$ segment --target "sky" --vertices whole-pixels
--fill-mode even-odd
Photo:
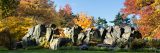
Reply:
[[[126,0],[54,0],[56,7],[57,11],[60,7],[64,7],[65,4],[69,3],[72,9],[72,12],[75,14],[82,12],[83,12],[90,16],[94,16],[96,19],[98,17],[105,18],[108,22],[114,20],[115,17],[121,9],[122,8],[124,7],[123,2]],[[112,23],[108,23],[110,25],[114,25]]]

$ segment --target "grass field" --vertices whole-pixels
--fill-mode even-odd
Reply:
[[[57,50],[55,51],[47,49],[38,49],[36,50],[16,50],[4,51],[0,51],[0,53],[112,53],[116,51],[94,51],[80,50]],[[138,53],[136,52],[117,52],[120,53]],[[140,53],[150,53],[150,52],[145,51],[143,52],[137,52]],[[156,53],[157,52],[152,52],[152,53]]]
[[[36,48],[32,49],[34,48],[30,49],[24,49],[10,50],[5,50],[1,49],[0,52],[1,53],[160,53],[159,50],[151,49],[144,49],[130,50],[119,49],[117,50],[112,50],[100,48],[93,48],[93,47],[88,50],[80,50],[76,48],[71,48],[67,47],[63,48],[65,47],[61,48],[58,50],[52,50],[48,49]]]
[[[118,51],[95,51],[81,50],[57,50],[55,51],[47,49],[39,49],[35,50],[16,50],[4,51],[0,51],[0,53],[111,53],[116,52],[120,53],[118,52],[122,53],[120,52],[125,53],[160,53],[158,52],[150,52],[146,51],[140,52],[133,51],[131,52],[132,51],[128,52],[120,51],[122,52]]]
[[[0,53],[106,53],[108,51],[87,51],[73,50],[56,50],[56,51],[45,49],[42,49],[38,50],[20,50],[6,51],[0,51]]]

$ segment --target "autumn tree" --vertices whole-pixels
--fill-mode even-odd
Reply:
[[[18,6],[19,2],[18,0],[0,0],[0,38],[1,36],[0,41],[0,46],[4,46],[9,49],[12,49],[12,46],[15,39],[13,36],[13,34],[12,36],[10,32],[9,31],[9,27],[6,26],[9,26],[7,24],[9,23],[5,23],[3,22],[8,22],[8,19],[7,18],[11,16],[15,16],[16,14],[16,10]],[[13,23],[12,21],[10,24]],[[6,29],[8,28],[8,30]]]
[[[15,14],[16,10],[17,6],[18,8],[19,1],[17,0],[1,0],[0,3],[0,15],[1,13],[0,17],[1,15],[0,19],[2,19]]]
[[[62,25],[66,27],[66,26],[69,27],[73,26],[74,25],[73,18],[77,17],[75,16],[77,15],[73,15],[72,10],[69,4],[67,4],[63,7],[65,8],[60,8],[58,14],[60,18],[61,18],[63,22],[62,21]]]
[[[136,24],[137,23],[139,31],[142,33],[143,37],[147,37],[158,38],[159,40],[160,36],[159,33],[160,35],[159,29],[160,31],[160,20],[159,22],[160,18],[159,19],[160,15],[160,12],[159,14],[160,10],[160,0],[125,0],[124,4],[125,6],[126,7],[122,9],[122,12],[126,15],[135,14],[133,15],[138,15],[141,17],[139,18],[141,19],[137,20]]]
[[[33,18],[36,22],[36,23],[40,24],[38,23],[45,24],[53,23],[57,25],[59,24],[57,23],[56,23],[56,19],[57,21],[58,22],[58,20],[61,20],[57,17],[55,16],[57,16],[57,12],[55,10],[55,6],[53,1],[47,0],[20,0],[20,3],[17,10],[19,11],[17,11],[18,15],[18,16],[27,17],[33,17]],[[54,20],[55,22],[53,22]]]
[[[77,15],[79,16],[78,17],[73,19],[74,23],[79,26],[80,26],[84,29],[89,28],[93,26],[93,22],[91,21],[93,21],[93,17],[89,16],[85,15],[87,14],[81,13]]]

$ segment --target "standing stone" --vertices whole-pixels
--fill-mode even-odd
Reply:
[[[132,31],[131,32],[131,27],[129,26],[125,26],[124,29],[125,29],[123,34],[122,37],[123,38],[127,40],[128,40],[130,36]]]
[[[111,33],[114,38],[119,39],[121,34],[121,31],[119,26],[114,26],[113,28],[113,32]]]
[[[74,45],[77,45],[78,36],[81,32],[83,29],[79,26],[74,26],[72,29],[72,43],[73,41]]]
[[[23,48],[26,48],[30,43],[32,35],[33,37],[34,29],[36,28],[33,27],[29,29],[28,28],[28,33],[22,38],[22,42]]]
[[[35,28],[32,39],[35,39],[37,44],[39,44],[39,39],[40,37],[45,36],[46,30],[45,25],[39,24],[35,26]]]
[[[106,36],[103,42],[103,44],[105,44],[109,46],[114,46],[114,45],[116,42],[116,36],[117,38],[116,34],[117,30],[116,32],[112,26],[111,26],[106,29],[107,31]]]
[[[52,28],[47,28],[46,34],[45,37],[46,35],[46,39],[49,43],[50,39],[51,35],[52,37]]]
[[[113,38],[113,35],[112,37],[111,33],[113,29],[111,26],[106,29],[107,31],[105,38]]]
[[[72,27],[71,30],[71,37],[73,44],[74,42],[74,27]]]
[[[102,43],[105,38],[107,30],[105,28],[101,27],[99,30],[101,38],[101,41]]]
[[[84,44],[88,44],[90,40],[90,36],[92,35],[91,28],[89,28],[85,31],[87,31],[86,34],[86,38],[84,40]]]
[[[104,28],[100,27],[102,28],[99,28],[100,33],[101,37],[102,37],[104,30]]]
[[[65,37],[70,38],[71,38],[71,32],[72,30],[68,28],[63,28],[65,36]]]
[[[50,48],[53,50],[57,50],[60,42],[60,39],[58,38],[52,38],[50,42]]]
[[[35,31],[34,31],[32,39],[35,39],[37,44],[39,44],[39,39],[41,30],[40,26],[42,25],[40,24],[39,24],[35,26]]]
[[[117,41],[117,46],[121,48],[123,48],[127,47],[129,38],[131,34],[132,30],[131,32],[131,27],[129,26],[124,26],[123,29],[124,29],[124,33],[122,34],[122,38],[118,39],[117,39],[116,43]]]
[[[39,40],[39,45],[43,47],[44,47],[47,42],[45,37],[40,37]]]
[[[115,39],[113,38],[108,38],[104,39],[104,40],[103,44],[112,45],[115,43]]]
[[[82,44],[84,41],[85,35],[82,31],[79,35],[78,33],[78,38],[77,42],[80,44]]]

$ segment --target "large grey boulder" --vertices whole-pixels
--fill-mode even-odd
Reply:
[[[89,44],[90,38],[91,34],[92,36],[93,34],[91,30],[93,29],[89,28],[86,30],[86,36],[84,40],[84,44]]]
[[[34,31],[35,28],[33,27],[31,28],[29,28],[27,34],[21,39],[24,40],[25,40],[33,35]]]
[[[132,33],[131,28],[130,26],[124,26],[126,27],[122,27],[124,28],[124,32],[122,36],[122,38],[126,39],[127,40],[128,40],[131,34]]]
[[[113,38],[106,38],[105,40],[104,38],[103,44],[112,45],[116,44],[115,43],[115,39]]]
[[[103,34],[103,33],[105,29],[106,28],[101,28],[103,27],[99,28],[100,34],[101,38]]]
[[[69,28],[63,28],[65,37],[70,38],[71,38],[71,37],[72,33],[71,35],[72,30]]]
[[[113,30],[112,26],[109,27],[105,30],[107,30],[105,38],[113,38],[112,34],[110,33],[114,31]]]
[[[32,37],[31,38],[36,40],[36,43],[39,44],[39,39],[40,37],[45,35],[46,30],[44,29],[46,29],[44,25],[40,24],[39,24],[35,26],[34,32]]]
[[[115,44],[116,38],[115,39],[116,34],[114,34],[113,35],[113,30],[114,30],[112,26],[109,27],[105,30],[107,30],[105,38],[103,42],[103,44],[109,45],[113,46]],[[114,31],[114,33],[116,33],[116,31]]]
[[[50,49],[55,50],[57,50],[58,46],[59,48],[60,38],[52,38],[49,44],[50,44]]]
[[[30,44],[32,43],[29,41],[33,40],[30,38],[34,35],[33,34],[35,28],[33,27],[28,29],[28,33],[22,38],[22,42],[23,48],[25,48]]]
[[[75,26],[73,27],[72,27],[71,31],[72,29],[71,35],[72,33],[71,37],[72,41],[74,44],[75,45],[77,45],[77,42],[79,34],[82,35],[80,34],[83,29],[79,26]]]
[[[98,39],[96,40],[101,39],[101,37],[99,29],[94,29],[93,31],[93,35],[90,37],[93,39]]]
[[[98,28],[94,29],[91,33],[93,33],[91,36],[91,40],[98,41],[99,42],[100,40],[101,44],[105,38],[106,34],[106,29],[104,28]]]
[[[126,26],[122,27],[118,26],[113,26],[113,28],[111,27],[107,28],[108,33],[107,31],[106,36],[106,40],[105,38],[103,43],[105,44],[114,45],[116,43],[117,46],[125,46],[127,43],[130,37],[132,31],[130,26]]]
[[[42,38],[41,37],[45,37],[46,32],[46,28],[45,25],[39,24],[35,26],[29,29],[28,28],[28,33],[22,38],[22,42],[24,43],[22,43],[24,48],[28,46],[29,45],[38,45],[42,42]],[[43,38],[43,39],[44,39],[45,38]]]
[[[31,38],[36,39],[37,42],[38,40],[39,36],[40,38],[40,31],[41,33],[40,29],[41,30],[40,26],[42,25],[40,24],[38,25],[36,25],[34,30],[33,35]]]
[[[90,38],[90,36],[94,33],[91,32],[91,28],[86,29],[85,31],[81,32],[78,34],[78,38],[77,42],[80,44],[89,44]]]
[[[85,35],[82,31],[79,35],[78,33],[78,37],[77,41],[79,44],[83,44],[84,39]]]
[[[129,26],[125,26],[120,29],[125,29],[121,31],[122,33],[120,38],[116,39],[116,45],[121,48],[127,48],[128,46],[128,41],[132,32],[131,27]]]
[[[86,44],[82,44],[84,45],[79,46],[80,50],[88,50],[89,46]]]
[[[52,29],[54,28],[47,28],[46,35],[45,36],[47,41],[49,42],[53,34],[53,30]]]
[[[117,39],[120,38],[121,32],[120,28],[121,29],[119,26],[113,26],[113,32],[111,34],[113,37]]]

